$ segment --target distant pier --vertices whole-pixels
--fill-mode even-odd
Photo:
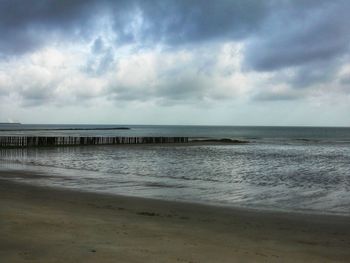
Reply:
[[[30,147],[53,146],[68,146],[91,145],[108,145],[131,144],[153,144],[176,143],[188,143],[189,140],[188,137],[91,137],[69,136],[5,136],[0,136],[0,148],[13,148]]]

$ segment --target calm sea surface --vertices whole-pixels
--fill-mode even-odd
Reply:
[[[182,136],[206,138],[227,138],[249,140],[249,144],[177,146],[148,145],[120,146],[95,146],[25,149],[0,149],[0,170],[30,170],[42,175],[37,177],[27,176],[14,177],[10,179],[36,184],[72,188],[80,190],[195,202],[219,205],[245,207],[257,209],[285,210],[298,212],[350,214],[350,128],[286,127],[241,127],[187,126],[149,126],[121,125],[121,127],[130,127],[130,130],[33,130],[37,129],[108,128],[117,126],[69,125],[24,125],[18,126],[0,125],[0,135],[59,135],[120,136]]]

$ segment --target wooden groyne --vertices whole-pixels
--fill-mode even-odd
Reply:
[[[47,136],[49,137],[41,136],[0,136],[0,147],[6,148],[13,147],[17,148],[22,147],[29,147],[52,146],[68,146],[91,145],[106,145],[129,144],[151,144],[174,143],[188,143],[188,137],[87,137],[65,136]]]

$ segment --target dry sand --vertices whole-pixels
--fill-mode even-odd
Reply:
[[[350,262],[350,221],[348,217],[307,215],[252,211],[240,209],[231,209],[184,203],[86,193],[31,186],[0,180],[0,262],[155,262],[309,262]]]

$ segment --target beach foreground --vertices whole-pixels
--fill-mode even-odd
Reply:
[[[350,222],[349,217],[308,215],[254,211],[206,206],[193,204],[87,193],[32,186],[0,180],[0,262],[350,262]]]

